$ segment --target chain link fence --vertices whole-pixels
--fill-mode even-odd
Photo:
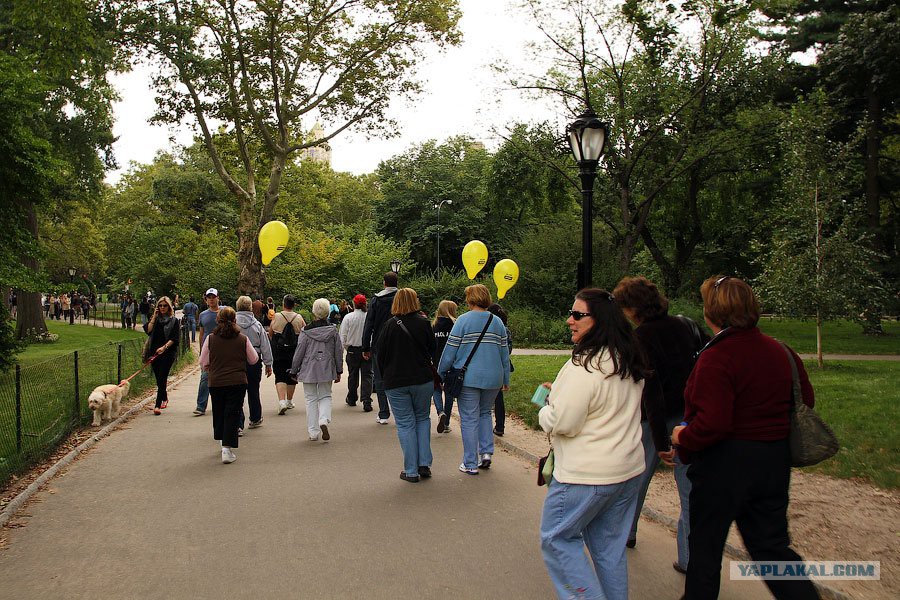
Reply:
[[[4,485],[10,476],[20,472],[49,455],[74,429],[91,422],[92,413],[87,405],[87,398],[95,386],[122,381],[143,367],[142,352],[144,340],[134,339],[86,349],[39,363],[23,366],[17,365],[5,373],[0,373],[0,486]],[[148,365],[132,380],[129,397],[134,397],[156,384],[152,371]],[[172,373],[191,360],[189,332],[182,329],[178,357]]]

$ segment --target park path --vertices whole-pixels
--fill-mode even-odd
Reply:
[[[536,486],[532,464],[498,448],[493,469],[473,478],[457,471],[462,447],[456,421],[450,435],[433,435],[434,479],[414,485],[399,480],[401,458],[394,425],[376,425],[374,414],[344,405],[345,383],[336,385],[331,442],[307,442],[304,402],[298,388],[296,409],[277,417],[273,380],[263,381],[264,425],[241,438],[237,463],[222,465],[218,444],[212,440],[210,416],[192,417],[199,372],[194,371],[171,390],[169,408],[156,418],[147,410],[93,448],[53,481],[22,510],[6,533],[7,548],[0,550],[0,595],[20,599],[92,598],[190,599],[217,598],[552,598],[553,592],[540,555],[538,532],[544,489]],[[638,547],[628,553],[632,598],[657,600],[680,597],[683,578],[670,567],[675,552],[673,535],[659,524],[644,522]],[[731,582],[724,576],[722,598],[738,600],[767,597],[761,582]]]

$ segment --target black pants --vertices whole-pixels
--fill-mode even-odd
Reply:
[[[373,378],[372,359],[368,360],[363,359],[361,347],[348,346],[346,357],[346,361],[348,368],[348,394],[346,398],[346,404],[355,404],[360,399],[365,403],[371,403],[372,399],[371,396],[373,388]]]
[[[261,360],[252,365],[248,364],[246,370],[248,382],[246,395],[249,409],[250,422],[259,422],[262,418],[262,409],[260,397],[260,387],[262,376],[263,364]],[[243,402],[242,404],[239,425],[242,430],[244,427],[244,423]]]
[[[167,401],[167,379],[175,359],[174,354],[163,353],[154,360],[151,365],[155,378],[157,387],[156,402],[155,407],[159,408],[163,401]]]
[[[505,407],[503,391],[502,390],[498,392],[494,403],[495,421],[495,430],[503,434],[505,430]]]
[[[247,388],[245,383],[240,385],[209,387],[210,396],[212,405],[212,418],[214,439],[221,441],[223,447],[238,448],[238,431],[244,398]]]
[[[690,527],[689,544],[690,556],[685,585],[685,599],[690,600],[717,599],[719,592],[722,556],[730,525],[735,522],[753,561],[799,561],[803,560],[790,546],[787,518],[790,471],[787,439],[773,442],[727,440],[705,450],[697,455],[687,471],[692,484],[690,495]],[[818,594],[810,580],[766,580],[770,592],[778,599],[818,599]]]

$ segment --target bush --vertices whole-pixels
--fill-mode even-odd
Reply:
[[[460,313],[465,311],[464,297],[466,287],[479,281],[471,281],[462,271],[442,271],[440,278],[430,274],[415,275],[406,280],[401,277],[400,282],[400,287],[410,287],[416,291],[423,309],[432,317],[435,313],[441,300],[453,300],[460,308]]]
[[[517,308],[508,311],[509,317],[508,325],[513,339],[514,348],[557,346],[571,347],[571,335],[568,327],[565,322],[565,318],[559,315],[545,313],[526,308]]]

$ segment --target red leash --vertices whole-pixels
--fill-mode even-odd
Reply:
[[[126,379],[122,380],[118,386],[118,387],[122,387],[126,383],[130,382],[130,380],[137,376],[140,372],[156,359],[160,355],[154,354],[151,358],[140,367],[136,372]]]

